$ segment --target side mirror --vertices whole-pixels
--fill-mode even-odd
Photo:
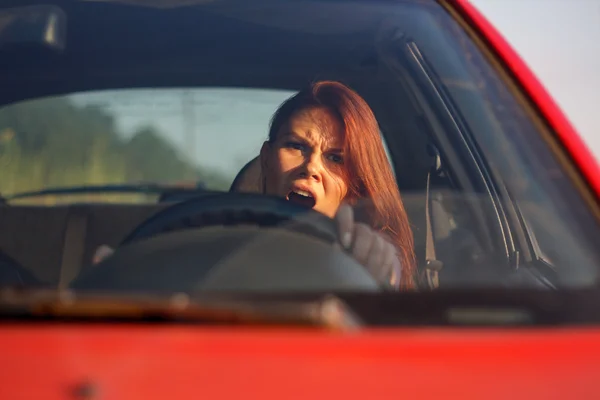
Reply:
[[[0,51],[10,48],[17,50],[23,48],[44,48],[59,51],[64,51],[66,44],[66,15],[59,7],[51,5],[40,5],[36,6],[18,7],[6,9],[0,9]]]

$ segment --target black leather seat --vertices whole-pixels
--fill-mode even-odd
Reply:
[[[230,188],[230,192],[239,192],[260,193],[262,192],[261,183],[261,167],[259,158],[258,156],[251,160],[239,171]]]

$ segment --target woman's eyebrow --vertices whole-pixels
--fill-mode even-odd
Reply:
[[[285,131],[281,136],[282,140],[287,140],[292,139],[300,141],[300,142],[308,144],[313,143],[310,137],[306,137],[297,133],[293,131]],[[337,147],[327,148],[327,152],[342,154],[344,153],[344,149],[342,148]]]
[[[310,145],[314,143],[314,142],[309,139],[311,138],[308,138],[295,132],[291,131],[289,131],[283,135],[283,139],[286,140],[291,140],[289,139],[295,140],[304,144]]]
[[[283,138],[294,138],[300,140],[304,140],[306,139],[296,133],[292,131],[288,131],[283,134]]]

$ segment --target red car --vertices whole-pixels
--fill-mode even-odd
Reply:
[[[600,352],[599,271],[600,170],[576,132],[527,67],[490,24],[466,0],[267,0],[250,2],[242,0],[53,0],[43,3],[5,0],[0,5],[0,310],[0,393],[6,399],[295,398],[599,398],[595,375]],[[253,162],[268,134],[270,118],[280,104],[310,82],[324,80],[342,82],[357,92],[373,111],[414,239],[417,290],[392,290],[336,243],[343,242],[330,216],[261,193],[244,193],[256,168],[269,172],[270,164]],[[98,259],[101,248],[115,252]]]

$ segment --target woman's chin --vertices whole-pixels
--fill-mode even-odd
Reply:
[[[334,218],[337,210],[327,210],[317,206],[319,205],[315,205],[312,209],[331,218]]]

